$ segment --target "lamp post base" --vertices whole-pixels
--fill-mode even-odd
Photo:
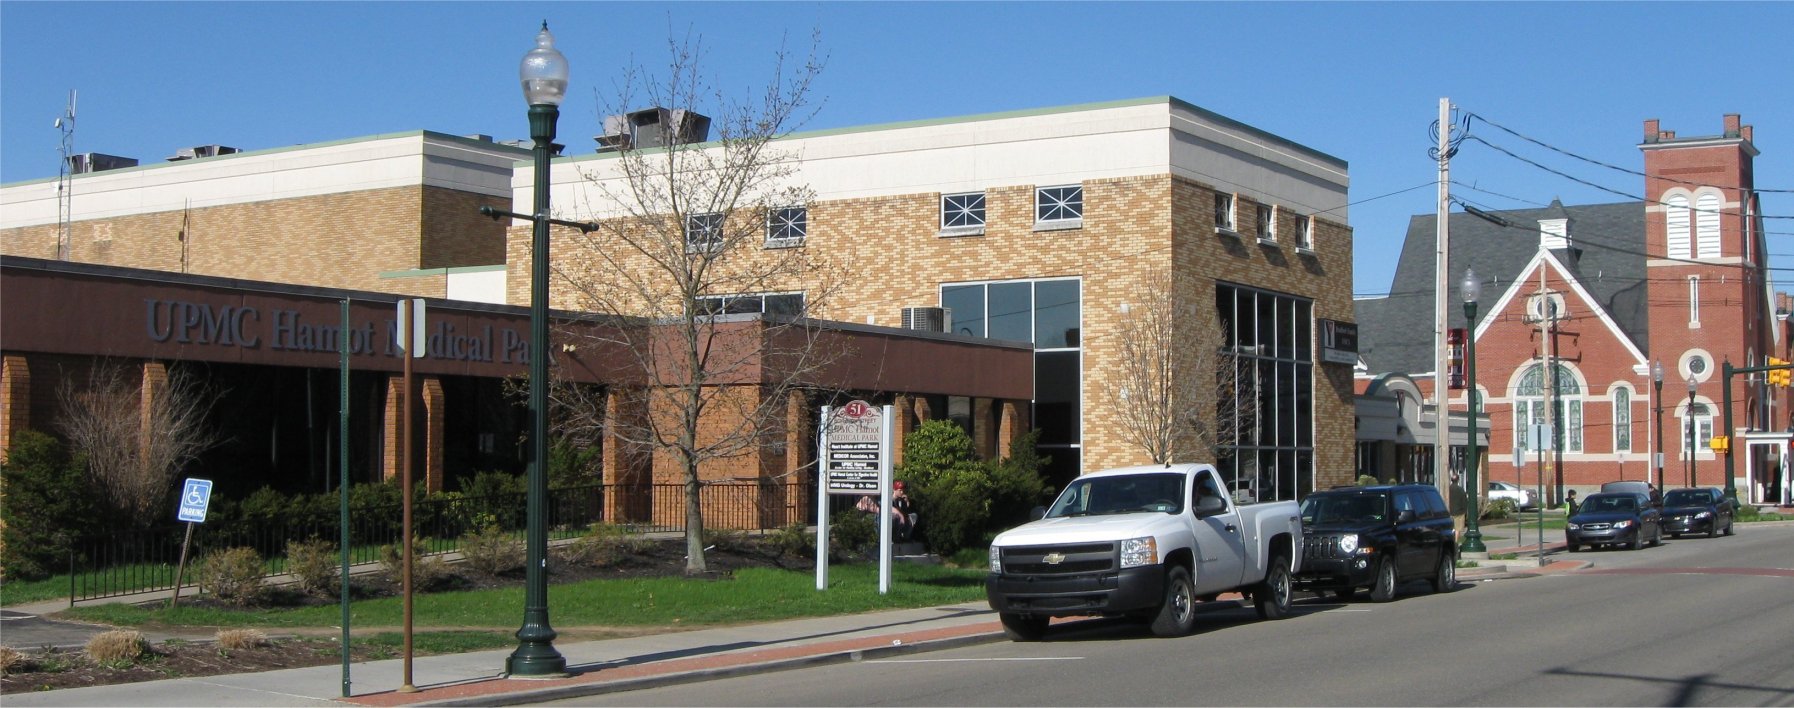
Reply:
[[[1464,540],[1460,548],[1462,554],[1467,555],[1474,553],[1487,555],[1487,549],[1482,539],[1482,536],[1479,530],[1473,526],[1466,531]]]
[[[524,640],[514,652],[507,658],[505,676],[509,678],[532,679],[541,679],[564,678],[571,675],[566,670],[566,658],[557,652],[551,642],[543,642]]]

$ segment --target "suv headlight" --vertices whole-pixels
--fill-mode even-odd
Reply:
[[[989,547],[989,568],[991,573],[1001,574],[1002,570],[1001,559],[1001,552],[998,546],[993,545]]]
[[[1712,517],[1712,513],[1707,511],[1702,511],[1697,513],[1694,518],[1699,519],[1704,519]]]
[[[1357,551],[1359,547],[1359,538],[1357,534],[1343,534],[1339,540],[1339,550],[1344,553],[1351,554]]]
[[[1120,567],[1125,568],[1154,565],[1159,562],[1156,545],[1156,538],[1148,536],[1123,540],[1121,544],[1120,561]]]
[[[1628,528],[1632,525],[1632,521],[1628,520],[1623,520],[1612,523],[1612,527],[1615,529],[1623,529]]]

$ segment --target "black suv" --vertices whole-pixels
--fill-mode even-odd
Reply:
[[[1370,587],[1372,601],[1391,601],[1400,582],[1425,577],[1437,592],[1448,592],[1455,588],[1455,568],[1458,555],[1454,523],[1438,490],[1430,485],[1339,487],[1309,495],[1300,508],[1306,542],[1300,573],[1294,578],[1296,588],[1313,591],[1329,590],[1341,598],[1351,597],[1359,587]]]

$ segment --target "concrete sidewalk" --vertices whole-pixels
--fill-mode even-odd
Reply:
[[[341,704],[379,706],[414,705],[508,705],[631,690],[804,666],[942,649],[1003,640],[1001,626],[983,601],[967,604],[795,620],[556,645],[573,676],[555,679],[509,679],[501,675],[511,649],[414,658],[412,673],[417,692],[399,693],[403,663],[397,659],[352,664],[350,697],[342,697],[342,669],[337,665],[5,695],[5,706],[308,706]],[[1463,583],[1529,577],[1585,568],[1591,564],[1563,554],[1562,532],[1546,531],[1546,566],[1487,561],[1458,573]],[[1490,544],[1491,555],[1532,555],[1538,545],[1506,545],[1514,540],[1497,535]]]

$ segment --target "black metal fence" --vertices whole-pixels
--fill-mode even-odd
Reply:
[[[173,589],[186,524],[180,524],[77,541],[73,546],[68,566],[71,602]],[[550,489],[546,522],[553,539],[581,535],[596,523],[617,524],[639,533],[682,532],[685,528],[685,487],[681,484],[641,484],[633,485],[595,485]],[[283,574],[288,543],[319,540],[335,548],[341,536],[340,510],[327,514],[296,514],[292,517],[230,519],[198,524],[194,529],[185,584],[194,584],[194,567],[208,552],[239,547],[251,548],[267,561],[267,577]],[[417,501],[413,506],[413,530],[425,554],[455,551],[463,537],[491,526],[522,535],[527,522],[527,494],[514,493]],[[751,482],[738,484],[709,484],[699,487],[706,528],[762,530],[814,520],[803,497],[807,486]],[[351,564],[380,561],[381,548],[396,546],[401,536],[402,506],[390,505],[351,508],[349,523]],[[616,518],[606,518],[606,496],[615,497],[611,506]]]

